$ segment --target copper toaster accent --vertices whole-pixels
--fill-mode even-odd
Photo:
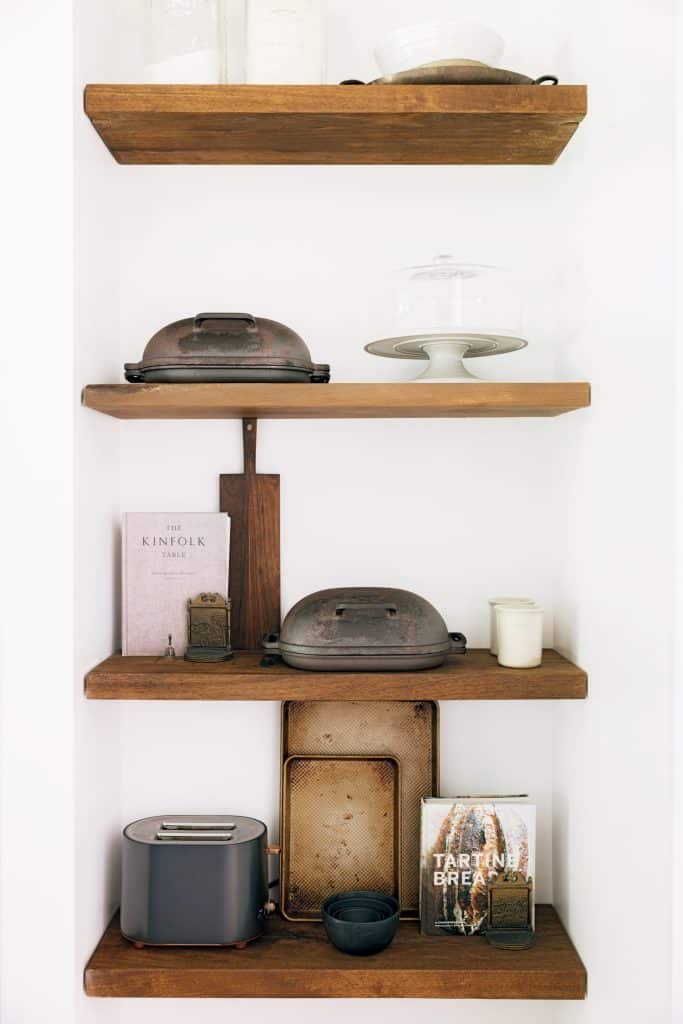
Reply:
[[[402,918],[416,920],[419,916],[419,876],[421,799],[439,794],[439,707],[436,701],[288,701],[282,703],[281,738],[283,762],[293,755],[385,755],[397,757],[401,770],[400,896]]]
[[[283,762],[281,793],[281,864],[280,909],[286,919],[302,921],[321,920],[321,903],[334,892],[369,889],[399,897],[400,769],[396,758],[383,756],[360,757],[292,756]]]

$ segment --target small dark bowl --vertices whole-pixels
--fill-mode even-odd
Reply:
[[[336,918],[347,911],[354,909],[366,910],[371,909],[378,912],[379,919],[385,919],[392,916],[395,912],[395,902],[392,897],[379,893],[361,891],[341,894],[329,898],[326,903],[327,913]]]
[[[357,898],[337,898],[329,902],[327,906],[327,913],[334,918],[344,917],[351,911],[374,911],[377,915],[377,920],[382,920],[394,915],[395,909],[393,903],[385,899],[378,899],[371,896]]]
[[[371,923],[386,920],[388,915],[377,909],[370,907],[352,907],[337,910],[331,915],[335,920],[342,921],[360,923]]]
[[[382,951],[391,944],[398,928],[400,911],[397,899],[374,892],[353,892],[333,895],[326,900],[322,908],[322,919],[327,936],[334,946],[342,952],[353,955],[371,955]]]

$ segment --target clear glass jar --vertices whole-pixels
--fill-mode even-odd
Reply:
[[[322,84],[325,79],[325,27],[321,0],[247,0],[246,82],[253,84]]]
[[[214,84],[226,81],[224,33],[225,32],[224,0],[146,0],[145,81],[151,84]]]

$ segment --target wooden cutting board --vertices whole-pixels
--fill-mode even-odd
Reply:
[[[220,475],[220,511],[231,517],[229,581],[229,594],[232,600],[232,645],[234,650],[258,650],[267,633],[279,633],[280,627],[280,475],[256,473],[257,419],[243,419],[244,473]]]

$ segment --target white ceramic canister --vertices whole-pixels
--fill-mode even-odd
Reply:
[[[498,642],[497,625],[495,611],[496,605],[505,605],[511,607],[523,607],[534,606],[537,604],[532,599],[512,597],[499,597],[497,598],[489,599],[490,617],[490,653],[494,656],[498,656]]]
[[[322,84],[325,79],[325,28],[321,0],[247,0],[246,83],[251,84]]]
[[[498,661],[500,665],[511,668],[532,668],[540,666],[542,662],[543,620],[544,611],[541,607],[532,605],[518,606],[503,605],[499,604],[494,607],[498,642]]]

